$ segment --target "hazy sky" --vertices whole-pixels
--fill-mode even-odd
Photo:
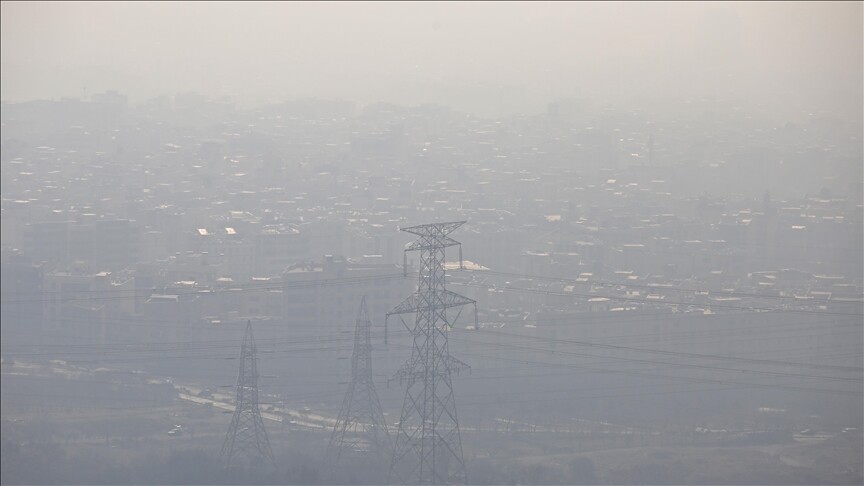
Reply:
[[[503,94],[510,109],[532,109],[560,96],[596,96],[620,101],[639,96],[661,101],[669,97],[714,96],[815,111],[839,111],[860,117],[862,98],[862,2],[629,3],[501,2],[281,2],[27,2],[2,2],[2,100],[88,96],[112,88],[129,94],[133,103],[164,93],[195,91],[251,102],[313,96],[370,102],[380,100],[405,103],[446,102]]]

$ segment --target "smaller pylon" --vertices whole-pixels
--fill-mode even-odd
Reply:
[[[246,465],[257,466],[263,463],[275,466],[275,461],[259,409],[257,380],[259,375],[257,369],[257,350],[253,336],[251,322],[248,320],[241,349],[239,374],[236,390],[235,410],[221,450],[220,456],[225,467],[236,465],[242,460],[248,460]]]
[[[365,295],[361,302],[356,322],[352,360],[352,378],[345,396],[341,410],[335,424],[328,446],[326,456],[326,465],[330,470],[335,469],[344,452],[371,452],[380,459],[389,459],[391,452],[391,445],[388,431],[372,377],[371,354],[371,322],[368,316]]]

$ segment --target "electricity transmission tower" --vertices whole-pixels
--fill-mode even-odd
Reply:
[[[343,451],[372,452],[380,458],[390,454],[391,446],[386,424],[372,378],[371,355],[371,322],[368,315],[365,295],[361,301],[355,328],[351,373],[352,378],[345,396],[341,410],[336,422],[327,448],[326,463],[331,470],[337,465]]]
[[[227,467],[237,464],[239,459],[249,461],[248,465],[259,465],[263,463],[275,466],[275,461],[259,409],[257,381],[258,377],[257,364],[257,350],[253,338],[251,322],[248,320],[241,349],[239,374],[236,390],[236,407],[224,441],[220,454],[223,464]]]
[[[418,290],[390,312],[386,316],[415,313],[415,326],[409,329],[413,337],[412,357],[398,372],[399,380],[407,383],[390,470],[389,483],[424,484],[445,484],[464,483],[466,478],[460,433],[451,378],[451,373],[468,366],[449,355],[448,331],[455,319],[449,319],[447,309],[473,304],[477,307],[475,301],[445,289],[445,251],[447,247],[460,245],[460,267],[462,266],[461,245],[447,235],[466,222],[462,221],[408,227],[401,230],[416,235],[421,238],[407,246],[405,252],[420,251],[420,266]]]

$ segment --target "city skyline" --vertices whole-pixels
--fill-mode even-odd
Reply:
[[[3,2],[1,99],[8,102],[44,98],[83,98],[112,88],[126,93],[134,104],[165,94],[192,91],[215,97],[229,97],[245,106],[305,97],[338,98],[366,104],[383,101],[407,104],[438,103],[489,116],[540,112],[554,99],[572,97],[661,106],[687,99],[716,98],[746,104],[760,104],[787,117],[800,117],[802,113],[836,113],[855,119],[862,99],[861,3],[855,2],[754,2],[750,3],[630,2],[401,2],[241,2]]]

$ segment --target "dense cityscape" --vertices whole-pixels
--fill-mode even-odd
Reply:
[[[235,398],[225,387],[236,378],[237,354],[247,322],[255,327],[265,425],[290,438],[309,434],[324,447],[344,393],[355,320],[364,297],[371,325],[374,379],[387,420],[394,423],[403,394],[396,372],[411,353],[409,326],[386,314],[417,288],[418,255],[402,251],[413,238],[399,229],[429,222],[468,221],[454,235],[462,251],[447,250],[447,286],[476,303],[476,310],[453,315],[449,349],[469,370],[453,376],[469,479],[494,483],[520,480],[499,472],[487,441],[502,441],[502,452],[543,433],[562,437],[537,450],[540,455],[601,451],[638,443],[652,446],[783,443],[794,440],[861,441],[862,180],[860,127],[831,117],[807,115],[801,123],[779,122],[722,100],[697,99],[685,116],[670,117],[577,99],[558,100],[539,115],[481,119],[440,105],[404,106],[307,99],[242,110],[227,100],[186,93],[131,105],[120,92],[110,91],[84,99],[6,103],[2,107],[2,319],[4,462],[13,442],[21,455],[29,444],[5,418],[6,412],[52,396],[12,392],[25,368],[50,381],[70,372],[83,382],[54,385],[67,413],[100,402],[122,407],[148,403],[155,411],[179,402],[230,407]],[[630,473],[582,456],[563,472],[555,465],[535,466],[540,482],[628,482]],[[106,432],[104,442],[123,448],[154,432]],[[329,481],[309,464],[288,482]],[[862,475],[858,465],[833,472],[832,480],[853,482]],[[653,482],[673,473],[654,463]],[[707,473],[683,482],[727,480]]]
[[[300,484],[533,485],[862,485],[864,472],[864,1],[799,2],[511,1],[98,2],[1,0],[0,10],[0,485]]]

